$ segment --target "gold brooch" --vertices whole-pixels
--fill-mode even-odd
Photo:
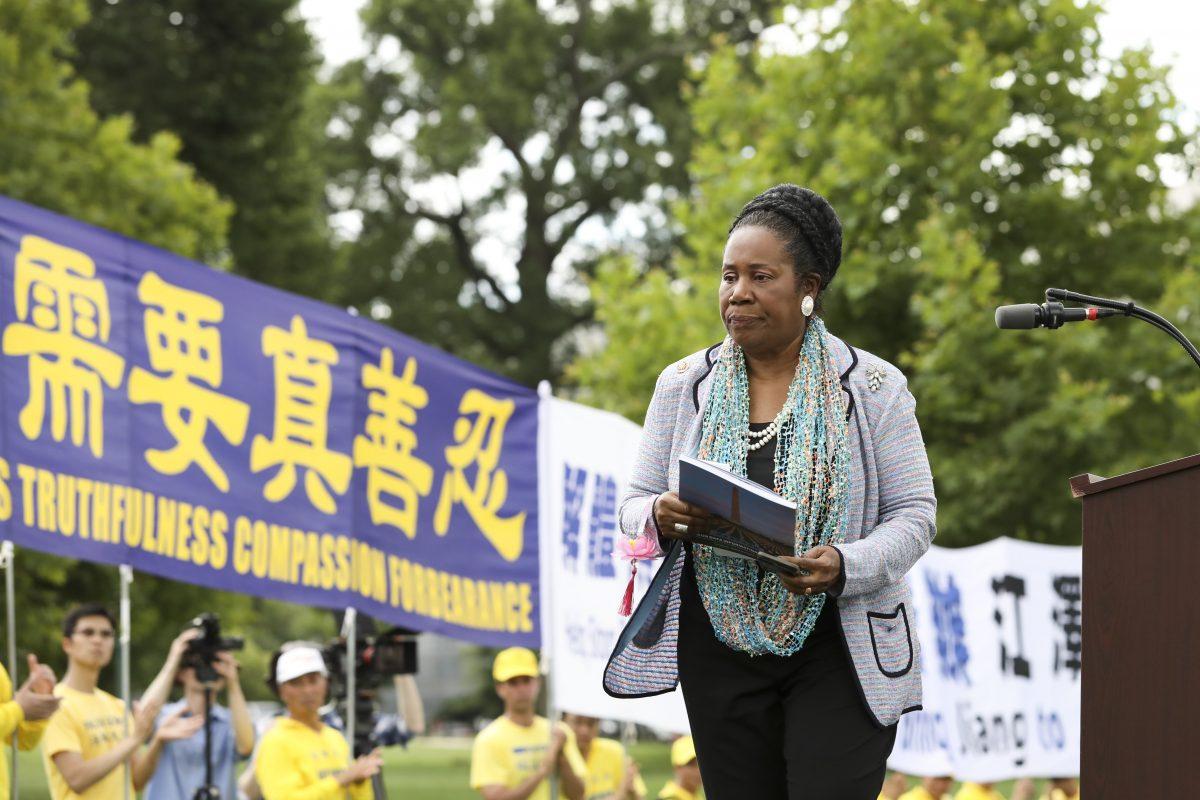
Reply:
[[[687,361],[685,360],[680,362],[676,365],[677,372],[682,373],[686,372],[689,366]]]
[[[873,366],[868,369],[866,374],[868,387],[871,391],[875,392],[882,386],[886,373],[880,366]]]

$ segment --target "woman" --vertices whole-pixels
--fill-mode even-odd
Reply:
[[[900,714],[920,708],[919,649],[904,577],[934,537],[936,503],[926,455],[905,379],[895,367],[830,335],[816,311],[841,262],[841,224],[827,201],[812,191],[785,183],[753,199],[733,221],[719,275],[719,310],[729,336],[723,342],[663,370],[651,401],[630,489],[620,508],[629,553],[665,556],[664,563],[618,641],[605,673],[605,690],[617,697],[637,697],[671,691],[680,680],[708,798],[875,798],[880,789]],[[678,459],[685,454],[716,461],[796,502],[794,578],[763,572],[754,562],[725,556],[688,538],[713,526],[711,517],[678,497]]]
[[[265,800],[370,800],[374,796],[370,779],[381,770],[382,761],[378,751],[351,760],[349,746],[342,734],[322,721],[320,711],[327,695],[327,671],[320,650],[310,646],[296,646],[278,651],[272,658],[269,684],[288,711],[263,735],[255,763],[255,775]]]

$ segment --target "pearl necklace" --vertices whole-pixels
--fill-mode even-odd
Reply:
[[[777,443],[774,455],[774,489],[780,496],[797,503],[794,537],[795,552],[803,552],[815,545],[842,542],[849,513],[850,445],[841,383],[831,361],[824,324],[817,318],[810,323],[784,407],[789,409],[763,431],[749,432],[749,382],[743,353],[730,338],[725,340],[712,373],[710,392],[702,421],[698,457],[726,464],[735,475],[746,476],[748,447],[773,440]],[[824,607],[825,595],[807,596],[790,594],[776,574],[762,571],[755,562],[726,557],[707,545],[695,544],[691,551],[700,596],[717,638],[729,648],[752,655],[791,656],[800,650]]]
[[[791,408],[790,404],[785,403],[784,407],[769,425],[761,431],[755,431],[747,429],[748,438],[747,447],[748,452],[756,451],[770,442],[778,433],[781,427],[791,415]]]

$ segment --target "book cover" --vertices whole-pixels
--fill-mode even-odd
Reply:
[[[736,475],[720,464],[685,456],[679,462],[679,494],[682,500],[701,507],[727,524],[716,528],[708,534],[692,537],[697,541],[752,559],[761,551],[773,555],[794,555],[794,535],[796,504],[781,497],[770,490],[744,477]]]

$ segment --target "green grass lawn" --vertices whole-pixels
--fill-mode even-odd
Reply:
[[[454,739],[421,739],[407,749],[389,748],[385,750],[385,783],[393,797],[408,800],[470,800],[479,796],[469,789],[470,741]],[[630,751],[639,764],[651,797],[655,796],[671,774],[669,763],[669,744],[643,741],[634,745]],[[18,782],[21,800],[50,800],[39,752],[20,754]],[[1011,789],[1011,782],[1004,782],[997,787],[1007,797]],[[1039,782],[1039,794],[1045,787]]]

